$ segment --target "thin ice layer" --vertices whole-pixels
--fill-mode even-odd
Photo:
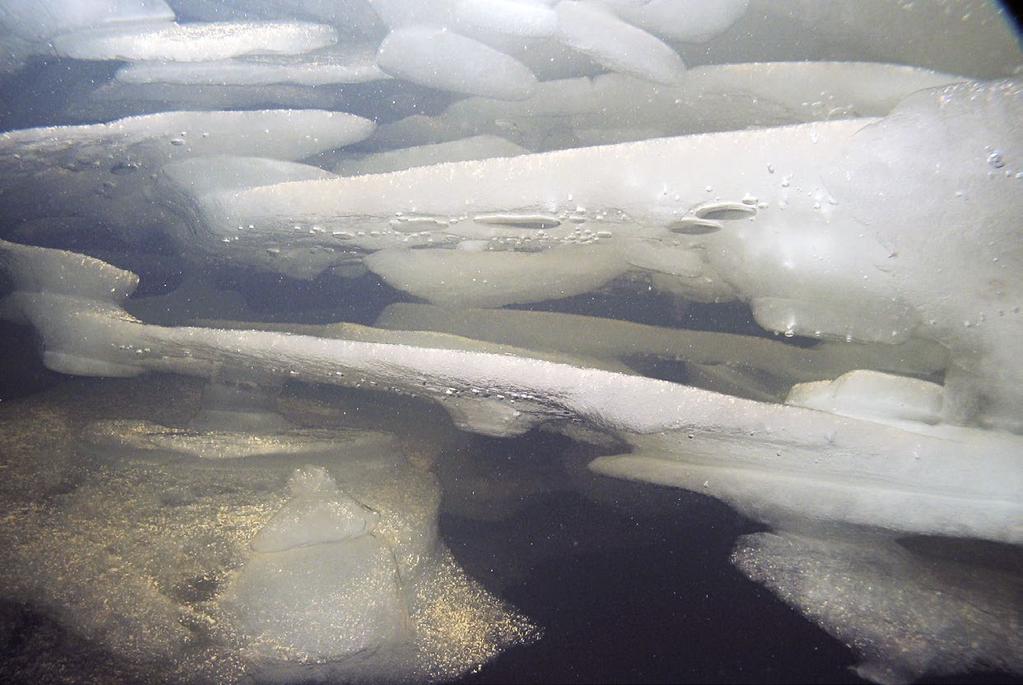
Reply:
[[[180,85],[261,86],[285,83],[313,86],[370,82],[390,78],[376,66],[376,47],[337,47],[294,56],[282,55],[261,55],[240,59],[194,62],[137,62],[120,68],[115,76],[118,81],[131,84],[146,84],[155,83]]]
[[[422,304],[398,303],[386,307],[374,325],[394,330],[424,330],[439,331],[529,349],[568,352],[623,361],[646,357],[685,361],[700,365],[720,365],[756,368],[780,380],[786,391],[792,383],[830,378],[855,369],[875,368],[911,374],[931,375],[943,371],[948,354],[939,346],[916,340],[903,346],[868,346],[845,344],[825,344],[812,348],[801,348],[762,338],[724,333],[652,326],[617,320],[551,312],[498,309],[453,309]]]
[[[542,82],[532,97],[516,104],[472,97],[452,104],[442,114],[432,117],[417,115],[381,127],[376,139],[387,145],[421,144],[486,133],[501,135],[536,151],[648,138],[853,117],[884,116],[903,98],[916,91],[961,81],[963,77],[900,65],[862,62],[762,62],[758,63],[701,65],[690,69],[673,85],[658,84],[621,74]]]
[[[370,383],[387,392],[456,401],[448,410],[464,428],[494,435],[515,435],[539,423],[572,420],[614,435],[633,446],[633,454],[596,459],[591,467],[604,474],[691,489],[720,498],[751,517],[776,526],[791,527],[800,521],[878,527],[901,531],[981,538],[1018,544],[1023,540],[1023,475],[1017,467],[1021,438],[1006,433],[919,423],[907,428],[782,405],[760,403],[652,379],[510,356],[251,331],[159,327],[142,324],[125,316],[112,299],[85,301],[48,288],[44,281],[29,291],[16,291],[6,304],[35,326],[44,344],[44,362],[53,370],[82,375],[104,375],[107,366],[135,372],[159,371],[201,376],[226,374],[255,383],[276,384],[285,379],[345,386]],[[67,252],[3,243],[3,253],[35,262],[46,273],[62,264],[79,263],[85,272],[122,273],[114,267]]]
[[[0,134],[0,204],[9,223],[37,219],[58,220],[62,217],[86,218],[91,224],[116,228],[129,240],[139,236],[146,228],[174,225],[154,192],[157,173],[167,164],[199,156],[248,154],[258,148],[261,156],[283,160],[294,160],[361,140],[371,133],[375,125],[366,119],[345,113],[310,110],[262,110],[227,112],[170,112],[122,119],[110,123],[20,130]]]
[[[536,86],[536,78],[528,68],[512,57],[475,40],[443,28],[429,27],[411,27],[392,30],[380,45],[377,61],[381,69],[391,75],[433,88],[506,100],[520,100],[529,97]]]
[[[253,54],[296,54],[311,51],[334,44],[337,39],[335,30],[328,26],[299,22],[216,22],[179,24],[175,23],[133,24],[106,27],[70,33],[53,39],[54,48],[59,55],[83,60],[167,61],[206,62]]]
[[[347,176],[393,172],[411,168],[443,163],[515,156],[528,152],[523,148],[498,136],[483,135],[442,143],[412,147],[358,156],[343,152],[334,155],[336,160],[328,166],[340,175]]]

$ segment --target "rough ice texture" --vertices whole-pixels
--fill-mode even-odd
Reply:
[[[444,28],[422,27],[411,27],[393,30],[380,45],[377,61],[381,69],[393,76],[434,88],[507,100],[521,100],[530,96],[536,86],[536,78],[529,69],[514,58],[477,41]]]
[[[653,379],[501,355],[307,337],[267,332],[149,326],[127,318],[110,299],[87,302],[36,283],[31,291],[15,291],[9,303],[38,329],[46,351],[44,360],[53,369],[69,373],[96,374],[95,365],[109,365],[139,373],[148,370],[203,376],[228,373],[253,382],[272,383],[285,379],[353,386],[371,381],[391,392],[457,401],[449,410],[464,428],[494,434],[518,434],[531,425],[570,418],[617,436],[632,445],[633,454],[598,458],[591,466],[601,473],[686,488],[719,497],[746,514],[774,526],[791,527],[805,521],[980,538],[1017,544],[1023,541],[1023,477],[1017,465],[1021,439],[1008,433],[922,424],[899,427],[789,406],[759,403]],[[3,243],[3,252],[36,262],[41,271],[77,261],[85,272],[123,273],[113,267],[66,252]]]
[[[436,520],[440,496],[435,478],[405,461],[398,440],[384,433],[334,429],[319,453],[292,451],[286,434],[277,435],[281,451],[229,464],[174,458],[142,446],[133,421],[104,421],[78,433],[89,417],[111,417],[125,411],[163,421],[194,408],[195,395],[183,390],[184,380],[148,380],[144,383],[95,388],[96,407],[84,407],[61,395],[50,397],[46,409],[17,424],[37,437],[28,441],[7,430],[5,461],[34,463],[37,473],[18,471],[17,482],[4,485],[13,492],[34,484],[40,466],[70,452],[63,477],[75,477],[77,488],[57,498],[4,497],[0,536],[7,554],[0,572],[0,593],[32,604],[129,667],[151,674],[157,660],[161,677],[171,682],[265,682],[298,677],[360,682],[449,680],[480,665],[505,647],[536,636],[532,626],[466,577],[437,539]],[[109,439],[115,435],[134,448],[110,452]],[[230,450],[231,436],[209,436]],[[66,417],[64,424],[46,420],[52,416]]]
[[[731,559],[753,581],[765,584],[785,601],[854,650],[862,661],[856,668],[857,675],[874,682],[889,684],[912,682],[922,677],[989,669],[1018,673],[1023,672],[1023,629],[1019,615],[1020,579],[994,567],[986,568],[980,563],[984,550],[976,544],[960,543],[961,557],[953,559],[928,556],[926,540],[903,543],[870,537],[846,539],[783,534],[761,533],[741,537]],[[1019,552],[1001,552],[1009,569]]]
[[[334,44],[337,39],[335,30],[328,26],[298,22],[218,22],[181,24],[176,23],[130,24],[79,31],[58,37],[52,42],[58,55],[87,60],[165,61],[204,62],[252,54],[294,54],[306,52]]]

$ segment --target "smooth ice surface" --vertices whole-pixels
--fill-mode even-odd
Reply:
[[[294,54],[306,52],[334,44],[337,39],[335,31],[329,26],[295,22],[265,23],[224,22],[180,24],[173,23],[145,24],[132,24],[81,31],[61,36],[53,41],[54,49],[62,56],[88,60],[165,61],[204,62],[252,54]]]
[[[847,373],[832,381],[801,384],[794,387],[786,399],[786,403],[844,415],[886,418],[934,424],[940,422],[943,402],[942,386],[934,383],[876,372],[859,370]]]
[[[942,371],[947,363],[947,353],[939,346],[918,341],[901,346],[875,346],[824,344],[811,348],[798,348],[767,339],[723,333],[650,326],[624,321],[559,313],[492,309],[455,309],[419,304],[400,303],[388,306],[376,321],[376,326],[396,330],[425,330],[440,331],[523,348],[589,355],[596,358],[609,358],[625,361],[647,358],[667,359],[705,366],[725,366],[737,369],[754,368],[766,375],[786,394],[793,383],[836,377],[854,369],[874,368],[926,375]]]
[[[745,13],[749,5],[749,0],[653,0],[643,3],[619,2],[615,11],[622,17],[651,32],[669,38],[689,42],[704,42],[723,32]]]
[[[597,6],[574,0],[563,0],[555,6],[558,20],[557,37],[568,46],[590,57],[610,70],[630,74],[658,83],[672,83],[678,80],[686,68],[682,60],[672,48],[646,32],[622,21]]]
[[[411,147],[359,156],[342,152],[331,166],[337,174],[344,176],[394,172],[410,168],[450,162],[478,160],[500,157],[508,157],[525,154],[527,150],[503,138],[490,135],[480,135],[450,142]]]
[[[115,76],[118,81],[131,84],[152,84],[243,86],[279,84],[284,83],[311,86],[370,82],[390,78],[376,66],[376,46],[354,47],[339,46],[297,55],[251,55],[246,58],[193,62],[137,62],[120,68]]]
[[[558,22],[557,14],[543,3],[531,0],[461,0],[455,4],[454,19],[457,25],[467,25],[478,29],[517,36],[538,37],[548,37],[555,33]]]
[[[763,62],[759,63],[700,65],[685,72],[674,85],[662,85],[622,74],[612,74],[541,82],[533,96],[517,104],[472,97],[452,104],[441,114],[432,118],[419,115],[381,127],[377,138],[383,143],[405,145],[440,141],[475,134],[488,133],[505,136],[535,151],[650,138],[842,118],[886,115],[902,99],[915,91],[962,81],[963,77],[906,66],[864,62]]]
[[[381,69],[391,75],[427,86],[456,92],[508,100],[519,100],[529,97],[536,86],[536,79],[530,70],[515,59],[475,40],[442,28],[422,27],[411,27],[393,30],[380,45],[377,61]]]

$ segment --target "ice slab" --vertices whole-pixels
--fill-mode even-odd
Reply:
[[[73,32],[52,39],[54,48],[58,55],[85,60],[164,61],[205,62],[252,54],[294,54],[308,52],[334,44],[338,37],[332,27],[304,22],[223,22],[182,24],[162,22],[151,24],[126,24]]]
[[[774,526],[790,528],[802,521],[977,538],[1020,544],[1023,540],[1023,475],[1017,465],[1021,437],[1007,433],[943,425],[894,426],[791,406],[760,403],[658,380],[505,355],[318,338],[269,332],[150,326],[127,318],[110,298],[92,302],[44,290],[14,292],[7,303],[37,328],[47,353],[71,354],[97,363],[207,377],[216,372],[267,386],[290,380],[356,387],[375,383],[382,391],[457,402],[448,410],[470,429],[508,426],[511,435],[538,424],[574,420],[593,430],[611,433],[632,446],[634,454],[599,458],[590,465],[600,473],[685,488],[721,498],[744,513]],[[84,271],[114,269],[68,252],[3,243],[3,254],[16,255],[50,272],[61,263],[78,263]],[[467,402],[501,403],[503,415],[496,424],[493,410],[481,416],[464,412]]]
[[[578,249],[553,249],[534,254],[510,252],[495,252],[459,250],[382,250],[367,257],[365,261],[368,268],[394,287],[434,303],[452,306],[491,307],[542,301],[573,296],[594,290],[627,270],[620,255],[610,247],[592,246]]]
[[[376,47],[345,47],[325,49],[298,55],[255,55],[240,59],[194,62],[137,62],[120,68],[115,76],[118,81],[130,84],[150,84],[242,86],[261,86],[284,83],[313,86],[370,82],[390,78],[376,66]]]
[[[212,112],[171,112],[128,118],[102,124],[50,127],[0,133],[0,204],[11,223],[36,218],[79,217],[87,228],[91,223],[118,229],[129,241],[147,228],[175,223],[154,196],[154,177],[164,165],[193,157],[248,154],[257,148],[262,156],[290,161],[365,139],[373,130],[373,123],[359,116],[316,110],[263,110]]]
[[[1010,15],[998,3],[976,0],[953,4],[937,3],[905,4],[880,0],[822,5],[810,0],[750,0],[750,9],[732,30],[704,48],[716,55],[769,53],[807,60],[845,58],[888,61],[957,73],[980,79],[1002,78],[1010,75],[1019,62],[1022,53]],[[938,43],[933,40],[936,34],[945,38]]]
[[[964,371],[945,392],[956,422],[983,421],[1009,428],[1021,364],[1008,353],[1023,321],[1014,308],[1023,298],[1007,275],[1015,265],[1016,225],[1005,217],[1019,195],[1014,193],[1023,98],[1017,81],[965,83],[918,92],[881,121],[855,119],[705,135],[418,168],[396,173],[270,186],[204,198],[203,223],[220,239],[235,235],[237,226],[254,226],[251,244],[232,240],[231,251],[239,260],[265,249],[287,247],[297,229],[314,232],[310,242],[333,249],[375,251],[394,246],[417,249],[371,256],[387,279],[431,301],[470,304],[492,297],[492,303],[524,301],[527,281],[488,278],[489,263],[514,262],[526,269],[545,261],[550,279],[578,279],[580,272],[552,254],[623,254],[632,257],[628,267],[655,268],[658,275],[680,276],[649,257],[659,246],[695,251],[684,265],[682,290],[699,299],[748,301],[759,324],[777,333],[870,343],[898,343],[914,336],[934,340],[950,349],[954,366]],[[977,227],[986,240],[984,250],[968,250],[965,226]],[[942,239],[919,240],[923,248],[904,248],[910,236],[930,235],[938,222]],[[890,202],[892,187],[914,187],[932,200],[922,203],[913,191]],[[945,140],[924,159],[915,152],[926,140]],[[451,283],[441,273],[449,265],[457,265]],[[635,241],[645,241],[646,253],[637,258]],[[1005,289],[989,291],[991,279],[1006,283]]]
[[[388,318],[389,322],[378,322],[379,328],[350,323],[314,324],[275,323],[202,319],[191,321],[195,325],[211,328],[276,331],[316,337],[367,342],[401,344],[418,347],[479,352],[532,358],[590,368],[599,368],[620,373],[633,373],[628,367],[609,359],[592,356],[576,351],[545,351],[535,346],[525,347],[484,341],[483,336],[471,337],[423,329],[410,325],[405,330],[392,318]]]
[[[136,23],[169,22],[175,19],[174,11],[162,0],[96,0],[84,3],[65,0],[45,0],[29,3],[18,0],[6,0],[0,4],[0,39],[5,47],[0,58],[0,71],[13,72],[20,68],[33,55],[52,55],[54,51],[51,39],[63,34],[103,27],[130,25]]]
[[[339,175],[346,176],[394,172],[416,167],[444,163],[516,156],[527,153],[526,149],[501,137],[489,135],[481,135],[448,142],[421,146],[417,146],[359,156],[353,156],[343,152],[337,155],[337,160],[329,166]]]
[[[850,344],[823,344],[810,348],[795,347],[768,339],[723,333],[659,327],[603,318],[548,312],[493,309],[449,308],[422,304],[398,303],[387,307],[377,319],[375,326],[395,330],[422,330],[439,331],[522,348],[586,355],[592,358],[626,360],[652,357],[705,366],[717,365],[735,368],[755,368],[775,379],[786,389],[794,383],[835,377],[855,369],[875,368],[907,374],[932,375],[941,372],[947,363],[947,352],[938,345],[916,340],[901,346],[870,346]]]
[[[705,42],[725,31],[745,13],[749,5],[749,0],[662,0],[652,0],[645,3],[616,3],[615,12],[629,22],[650,32],[667,38],[687,42]]]
[[[1022,589],[1020,576],[977,564],[967,543],[931,540],[931,547],[960,547],[958,558],[941,558],[913,552],[892,539],[830,539],[788,534],[760,533],[740,538],[731,559],[749,578],[766,586],[836,638],[851,646],[862,660],[855,670],[860,677],[882,684],[908,683],[924,677],[946,676],[986,669],[1016,673],[1023,672],[1019,608]]]
[[[548,37],[554,35],[558,24],[557,14],[543,2],[538,2],[515,0],[461,0],[454,5],[454,23],[461,27],[466,26],[495,33],[529,37]]]
[[[849,416],[865,416],[936,424],[941,420],[943,401],[943,390],[940,385],[925,381],[869,371],[859,370],[847,373],[832,381],[801,384],[793,387],[787,398],[786,403]]]
[[[486,133],[501,135],[536,151],[593,144],[609,144],[646,138],[789,124],[818,120],[885,115],[902,99],[915,91],[962,81],[963,77],[900,65],[863,62],[765,62],[757,63],[702,65],[691,68],[673,85],[656,84],[622,74],[607,74],[589,78],[573,78],[539,83],[535,95],[517,104],[472,97],[455,103],[435,118],[418,115],[381,127],[375,139],[387,145],[423,144]]]
[[[629,74],[658,83],[675,83],[686,69],[683,61],[673,49],[645,31],[622,21],[610,13],[597,6],[574,0],[563,0],[554,7],[558,21],[557,38],[566,45],[590,57],[610,70]]]
[[[434,88],[507,100],[519,100],[529,97],[536,86],[536,78],[528,68],[512,57],[473,39],[444,28],[414,26],[394,30],[381,42],[377,58],[378,66],[390,75]]]

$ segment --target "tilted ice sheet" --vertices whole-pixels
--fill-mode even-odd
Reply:
[[[352,115],[314,110],[267,110],[236,112],[171,112],[123,119],[109,123],[77,126],[61,126],[0,133],[0,202],[8,222],[83,216],[94,224],[118,229],[130,240],[148,226],[163,226],[171,219],[152,195],[156,173],[166,164],[198,156],[247,154],[258,148],[261,156],[290,161],[362,140],[374,130],[372,122]]]
[[[174,23],[132,24],[79,31],[57,37],[52,42],[58,55],[86,60],[167,61],[202,62],[225,59],[250,54],[299,54],[334,44],[337,39],[335,31],[329,26],[297,22],[216,22],[180,24]]]
[[[558,17],[557,38],[566,45],[590,57],[610,70],[629,74],[658,83],[675,83],[686,69],[682,60],[672,48],[648,33],[621,20],[597,6],[576,0],[562,0],[554,7]]]
[[[948,355],[940,346],[916,340],[901,346],[876,346],[824,343],[813,348],[796,347],[768,339],[724,333],[660,327],[610,319],[551,312],[498,309],[455,309],[421,304],[397,303],[387,307],[376,321],[375,326],[397,330],[423,330],[440,331],[524,348],[586,354],[598,358],[627,359],[645,357],[684,360],[688,363],[756,368],[779,379],[786,388],[793,383],[835,377],[850,370],[872,368],[911,374],[931,375],[943,371]]]
[[[117,70],[116,79],[124,83],[141,84],[211,85],[234,86],[268,85],[286,83],[310,86],[359,83],[390,78],[376,66],[376,46],[352,47],[345,46],[325,49],[298,55],[255,55],[239,59],[192,62],[136,62]]]
[[[746,12],[750,0],[651,0],[647,2],[610,2],[619,16],[646,30],[663,37],[682,41],[702,43],[725,31]]]
[[[406,148],[364,155],[356,155],[343,151],[339,151],[332,162],[322,156],[316,160],[343,176],[349,176],[399,171],[410,168],[450,162],[488,159],[498,157],[508,157],[525,154],[527,150],[503,138],[490,135],[481,135],[448,142]]]
[[[251,331],[159,327],[139,323],[123,314],[116,295],[89,301],[67,294],[72,265],[110,283],[132,282],[132,275],[93,259],[67,252],[3,243],[3,252],[15,279],[27,267],[48,274],[64,267],[66,276],[50,289],[45,281],[30,282],[31,290],[17,291],[5,304],[36,326],[44,345],[44,361],[51,369],[79,375],[137,375],[151,370],[202,376],[226,374],[249,382],[275,384],[283,379],[345,386],[375,383],[378,390],[439,400],[465,428],[495,435],[516,435],[541,422],[577,421],[595,430],[613,433],[633,447],[633,454],[600,458],[591,465],[601,473],[692,489],[720,498],[755,519],[788,529],[804,521],[979,538],[1015,543],[1023,542],[1023,475],[1018,467],[1019,435],[925,423],[897,426],[789,406],[755,402],[657,380],[510,356]]]
[[[766,62],[762,63],[703,65],[690,69],[673,85],[656,84],[619,74],[541,82],[531,98],[517,104],[472,97],[452,104],[435,118],[417,115],[381,127],[374,139],[382,145],[410,145],[435,142],[484,133],[502,135],[534,151],[620,142],[648,137],[678,135],[852,117],[884,116],[903,98],[916,91],[961,81],[963,77],[899,65],[859,62]]]
[[[482,43],[443,28],[429,27],[411,27],[392,30],[380,45],[377,61],[381,69],[390,75],[433,88],[509,100],[519,100],[529,97],[536,86],[536,79],[530,70],[515,59]]]

